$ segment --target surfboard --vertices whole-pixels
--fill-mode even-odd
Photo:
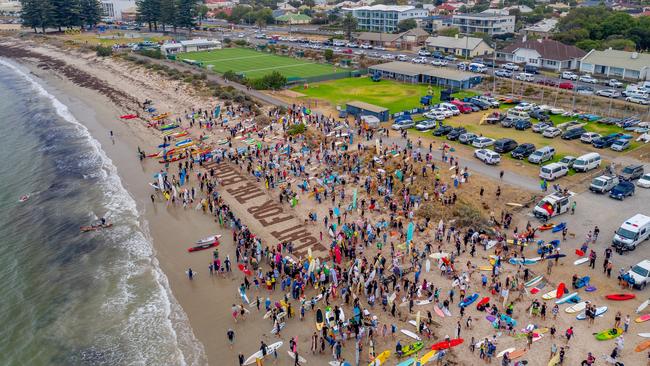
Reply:
[[[422,366],[434,358],[434,356],[439,352],[435,350],[431,350],[422,356],[419,361]]]
[[[650,320],[650,314],[645,314],[635,319],[635,322],[638,323],[646,322],[646,321]]]
[[[449,253],[441,252],[437,252],[439,253],[433,253],[429,255],[430,258],[435,259],[440,259],[445,258],[449,256]]]
[[[510,360],[513,360],[522,356],[527,353],[527,350],[525,349],[517,349],[517,350],[510,352],[509,355],[508,354]]]
[[[551,359],[547,365],[548,366],[554,366],[558,364],[559,362],[560,357],[560,353],[558,351]]]
[[[565,309],[565,312],[568,313],[575,313],[581,311],[585,309],[588,302],[586,301],[582,301]]]
[[[261,349],[253,354],[248,358],[246,360],[244,363],[245,366],[254,364],[255,363],[257,359],[262,359],[263,355]],[[278,342],[274,343],[266,347],[266,356],[272,355],[274,351],[278,349],[283,345],[283,344],[282,340]]]
[[[552,290],[542,295],[542,299],[547,300],[553,299],[556,298],[557,290]]]
[[[563,297],[555,302],[557,304],[561,304],[565,303],[578,296],[578,294],[579,293],[576,292],[572,293]]]
[[[636,309],[636,313],[639,313],[645,309],[650,303],[650,299],[647,300],[640,304],[638,308]]]
[[[639,336],[645,338],[650,338],[650,333],[638,333]]]
[[[400,331],[407,336],[414,339],[418,341],[421,341],[421,338],[415,333],[409,330],[405,329],[401,329]]]
[[[596,311],[595,316],[600,316],[605,313],[608,309],[606,306],[604,306],[596,308]],[[586,312],[579,313],[576,317],[577,320],[584,320],[588,317],[586,317]]]
[[[316,313],[316,329],[320,331],[323,327],[324,323],[323,313],[321,309],[319,308]]]
[[[274,326],[270,333],[272,334],[276,334],[278,330],[277,327]],[[281,322],[279,326],[280,330],[281,330],[285,327],[286,323],[285,322]]]
[[[497,354],[497,358],[499,358],[503,357],[505,353],[513,352],[517,349],[513,347],[510,348],[508,348],[502,351]]]
[[[580,265],[585,263],[589,261],[589,258],[580,258],[582,259],[577,259],[579,260],[574,261],[574,265]]]
[[[291,359],[295,360],[296,356],[296,354],[295,353],[291,351],[287,351]],[[298,359],[300,363],[305,364],[307,362],[302,356],[298,355]]]
[[[445,316],[443,312],[438,306],[434,305],[433,308],[435,313],[442,318],[446,317]]]
[[[379,354],[369,365],[370,366],[379,366],[385,364],[386,360],[390,357],[391,353],[388,349]]]
[[[543,279],[543,276],[541,275],[538,276],[525,283],[525,287],[531,287],[539,282]]]
[[[480,266],[477,268],[481,271],[492,271],[493,267],[493,266],[486,265],[484,266]]]

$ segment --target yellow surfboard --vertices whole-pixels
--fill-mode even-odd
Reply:
[[[391,352],[392,351],[386,350],[379,354],[369,365],[370,366],[378,366],[383,365],[390,356]]]
[[[437,353],[439,351],[433,350],[430,351],[422,356],[419,361],[421,365],[423,365],[430,361]]]

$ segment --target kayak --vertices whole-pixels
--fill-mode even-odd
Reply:
[[[370,366],[379,366],[384,364],[389,357],[390,357],[391,353],[388,349],[379,354],[369,365]]]
[[[126,114],[128,115],[124,115],[120,116],[121,119],[125,119],[129,120],[130,119],[134,119],[138,117],[137,115],[133,114]]]
[[[623,332],[624,331],[620,328],[614,328],[606,330],[605,330],[595,334],[595,338],[598,340],[607,340],[616,338],[620,336]]]
[[[564,294],[564,293],[568,292],[564,283],[562,281],[558,286],[556,293],[556,298],[561,298]]]
[[[610,294],[605,296],[607,299],[615,301],[623,301],[633,299],[637,296],[635,294],[627,293],[617,293],[615,294]]]
[[[413,354],[419,351],[424,347],[424,343],[420,341],[418,341],[410,344],[402,348],[402,356],[408,356]]]
[[[552,229],[552,232],[555,233],[561,231],[566,227],[566,223],[564,222],[563,222],[559,224],[554,226]]]
[[[103,229],[112,227],[113,224],[112,223],[109,223],[105,224],[101,224],[97,225],[85,226],[80,227],[80,231],[82,232],[95,231]]]
[[[188,248],[188,252],[194,252],[203,250],[218,246],[220,244],[219,241],[215,241],[213,242],[205,243],[196,245],[192,247]]]
[[[477,308],[486,304],[489,303],[490,297],[484,297],[484,298],[480,300],[477,304]]]
[[[479,295],[478,293],[475,293],[470,296],[465,298],[462,302],[459,303],[459,307],[465,307],[469,305],[478,299]]]
[[[541,225],[537,228],[540,231],[544,231],[552,229],[555,225],[554,223],[549,223]]]
[[[444,341],[433,344],[431,347],[432,350],[437,350],[437,351],[446,349],[454,347],[463,343],[465,341],[461,338],[457,338],[455,339],[451,339],[448,341]]]

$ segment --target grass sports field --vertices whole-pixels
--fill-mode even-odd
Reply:
[[[176,59],[189,59],[203,62],[204,66],[212,65],[212,70],[219,73],[223,73],[227,71],[232,71],[238,73],[243,73],[247,78],[252,79],[259,78],[273,71],[278,71],[288,78],[300,78],[324,75],[344,71],[331,65],[326,65],[304,60],[241,48],[225,48],[227,49],[179,54]]]
[[[420,98],[428,93],[429,86],[422,84],[408,84],[385,79],[375,83],[368,77],[360,77],[358,78],[348,78],[318,83],[310,84],[306,90],[302,86],[293,88],[294,91],[304,94],[311,98],[321,99],[336,105],[344,106],[347,102],[356,100],[388,108],[391,114],[420,106]],[[439,103],[441,87],[431,86],[434,95],[433,103]],[[463,91],[453,95],[458,98],[475,95],[475,92]]]

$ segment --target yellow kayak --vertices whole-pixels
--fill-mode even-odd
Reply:
[[[386,350],[379,354],[368,366],[378,366],[383,365],[390,356],[391,352],[392,351]]]

